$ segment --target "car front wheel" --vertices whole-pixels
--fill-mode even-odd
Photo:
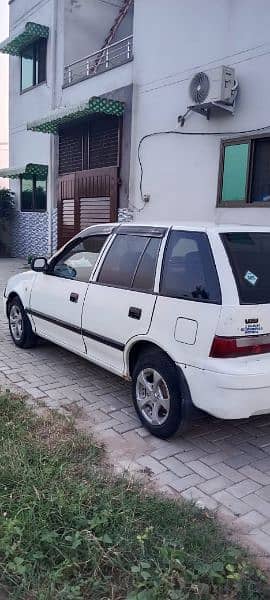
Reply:
[[[135,406],[136,411],[143,425],[154,435],[164,439],[168,438],[177,432],[182,433],[189,427],[192,417],[193,407],[188,387],[183,377],[180,378],[175,366],[168,356],[160,351],[152,350],[154,351],[145,352],[138,360],[133,373],[132,382],[133,401]]]
[[[37,341],[37,336],[33,332],[29,319],[18,297],[14,297],[9,303],[8,308],[8,316],[10,333],[13,340],[16,346],[23,348],[30,348],[35,346]]]

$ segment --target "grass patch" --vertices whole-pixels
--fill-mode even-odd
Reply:
[[[0,400],[0,582],[10,590],[10,598],[24,600],[166,600],[257,600],[270,598],[269,588],[257,568],[251,564],[244,551],[231,544],[220,526],[212,516],[189,503],[179,503],[151,495],[124,477],[113,477],[103,464],[103,451],[92,440],[77,433],[71,424],[54,415],[46,419],[39,419],[14,395],[1,395]]]

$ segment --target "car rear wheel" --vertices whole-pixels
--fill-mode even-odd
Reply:
[[[185,379],[178,374],[175,366],[166,354],[160,351],[153,351],[145,352],[138,360],[133,372],[132,383],[133,400],[137,414],[145,427],[154,435],[164,439],[168,438],[177,432],[184,433],[189,427],[192,417],[193,407],[188,387]]]
[[[8,308],[8,316],[10,333],[13,340],[16,346],[23,348],[30,348],[35,346],[37,342],[37,336],[33,332],[30,321],[18,297],[14,297],[9,303]]]

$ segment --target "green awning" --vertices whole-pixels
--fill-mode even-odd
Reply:
[[[33,43],[39,39],[45,38],[47,39],[49,35],[49,27],[45,26],[32,22],[27,22],[22,32],[14,36],[10,37],[0,44],[0,52],[12,55],[22,55],[24,48],[29,45]]]
[[[29,163],[24,166],[20,168],[9,168],[0,170],[0,177],[5,178],[15,179],[21,177],[26,179],[30,179],[35,176],[40,180],[46,180],[48,175],[48,165]]]
[[[39,120],[27,124],[27,129],[38,132],[57,134],[60,127],[73,121],[81,119],[96,113],[99,113],[107,115],[122,116],[124,109],[124,103],[117,100],[108,99],[103,97],[92,97],[86,102],[75,106],[71,106],[57,109],[50,113],[45,117]]]

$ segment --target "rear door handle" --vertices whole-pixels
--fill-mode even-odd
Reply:
[[[70,301],[74,303],[77,303],[79,298],[79,294],[72,292],[70,295]]]
[[[140,308],[136,307],[130,307],[129,310],[128,316],[131,318],[135,319],[140,320],[142,312],[142,310]]]

